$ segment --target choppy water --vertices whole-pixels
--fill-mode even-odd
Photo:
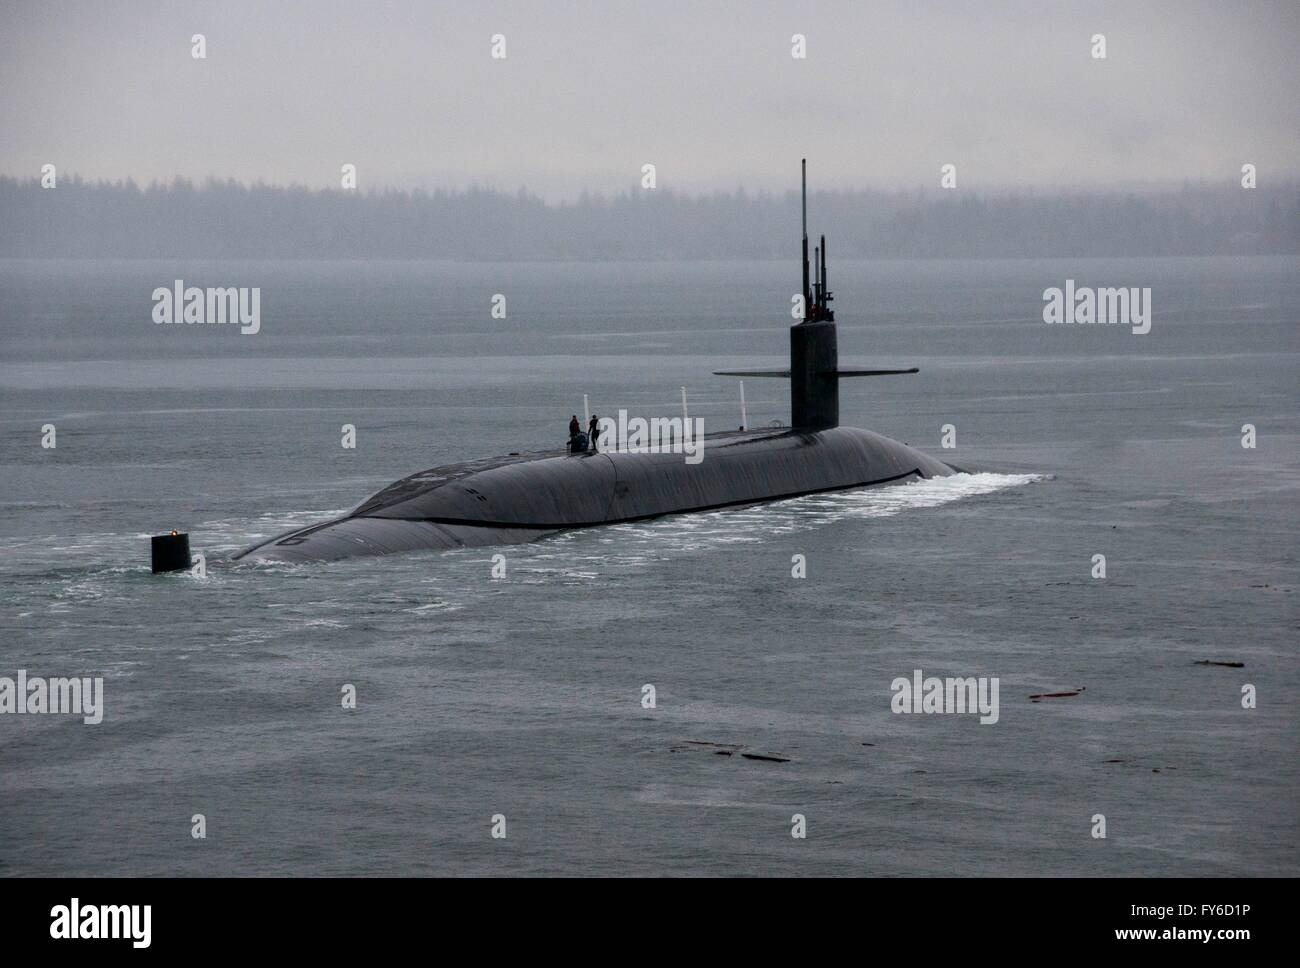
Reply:
[[[493,548],[316,565],[224,565],[222,555],[278,531],[338,514],[392,479],[437,463],[551,444],[588,393],[597,412],[674,413],[682,384],[709,429],[739,423],[735,381],[707,376],[715,367],[775,364],[784,352],[789,265],[603,265],[0,263],[0,674],[104,676],[106,713],[96,727],[72,717],[0,715],[0,872],[11,874],[506,873],[1247,874],[1300,872],[1296,617],[1298,265],[1294,259],[847,264],[838,269],[842,360],[922,367],[920,377],[854,381],[843,389],[843,421],[897,437],[976,471],[959,477],[579,532],[506,549],[506,578],[491,579]],[[153,326],[148,294],[179,276],[196,285],[261,285],[262,333]],[[1152,286],[1155,324],[1144,338],[1119,327],[1048,327],[1040,320],[1041,291],[1070,277],[1083,284]],[[1000,677],[1000,720],[891,714],[889,683],[919,667],[928,675]],[[183,527],[211,561],[207,579],[148,574],[147,535]],[[745,381],[751,424],[789,416],[784,381]],[[489,318],[492,293],[509,295],[508,319]],[[358,426],[358,450],[339,447],[341,424]],[[340,709],[342,684],[357,686],[358,709]],[[940,427],[956,426],[957,450],[939,449]],[[1258,448],[1240,447],[1242,423],[1258,427]],[[790,838],[793,813],[807,816],[807,840]],[[57,425],[57,449],[39,447],[45,422]],[[207,817],[206,841],[189,836],[194,813]],[[1106,554],[1108,578],[1089,577],[1095,553]],[[488,835],[496,813],[508,818],[504,842]],[[1245,683],[1257,687],[1258,709],[1240,708]],[[1107,839],[1090,836],[1095,813],[1106,815]],[[1076,696],[1032,702],[1029,695],[1083,689]],[[655,685],[657,709],[642,708],[642,685]],[[804,555],[808,577],[792,578],[792,555]]]

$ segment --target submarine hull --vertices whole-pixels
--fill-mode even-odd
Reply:
[[[559,531],[778,500],[833,490],[882,485],[952,474],[955,469],[898,441],[858,428],[835,427],[823,430],[771,429],[707,435],[697,463],[690,464],[682,453],[607,452],[575,454],[549,452],[475,461],[430,469],[395,482],[366,500],[344,517],[283,534],[239,553],[235,559],[297,562],[334,560],[360,556],[529,542]]]

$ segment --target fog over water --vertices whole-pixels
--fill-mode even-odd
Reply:
[[[421,4],[332,0],[303,4],[55,0],[5,5],[0,14],[0,174],[35,175],[46,162],[90,178],[168,180],[176,175],[337,188],[342,163],[357,165],[360,187],[529,189],[552,201],[637,187],[644,163],[656,164],[660,188],[691,192],[789,190],[792,158],[815,157],[816,185],[824,189],[937,187],[940,165],[954,163],[965,189],[1114,187],[1235,179],[1243,162],[1257,165],[1264,185],[1300,175],[1300,112],[1295,99],[1300,8],[1290,2],[1008,2],[999,4],[883,2],[635,2]],[[192,59],[191,37],[204,34],[207,58]],[[491,38],[506,37],[505,59],[491,58]],[[1106,59],[1090,56],[1097,33],[1106,36]],[[795,34],[806,38],[806,58],[791,57]]]

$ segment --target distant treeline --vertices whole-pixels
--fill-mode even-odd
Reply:
[[[350,258],[496,260],[789,258],[798,241],[798,196],[737,193],[690,196],[663,190],[581,198],[568,204],[547,204],[533,194],[487,190],[358,193],[209,181],[200,186],[182,179],[141,188],[131,181],[110,183],[60,177],[56,188],[43,189],[37,181],[0,177],[0,257]],[[1300,254],[1300,184],[1273,187],[1197,186],[1162,191],[1077,193],[1051,196],[1028,192],[979,196],[966,192],[893,193],[876,191],[818,192],[809,198],[816,232],[828,234],[832,257],[954,258],[974,257],[1265,254]]]

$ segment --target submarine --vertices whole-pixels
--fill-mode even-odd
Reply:
[[[530,542],[562,531],[768,502],[823,492],[882,486],[958,473],[962,470],[919,452],[908,445],[873,432],[839,425],[839,379],[917,373],[918,369],[840,369],[824,236],[814,250],[814,270],[810,279],[805,158],[801,165],[803,318],[790,328],[789,370],[714,370],[714,375],[789,379],[792,425],[706,434],[707,458],[691,464],[674,452],[550,450],[441,465],[403,478],[373,494],[343,516],[278,535],[233,555],[234,560],[298,562],[335,560],[361,556]]]

